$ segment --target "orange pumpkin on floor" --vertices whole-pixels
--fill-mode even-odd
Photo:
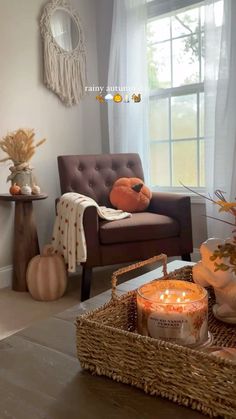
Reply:
[[[67,274],[65,265],[64,260],[60,255],[53,253],[53,249],[51,245],[46,245],[43,250],[42,255],[38,255],[32,258],[28,265],[26,278],[29,291],[31,295],[35,300],[44,301],[51,301],[56,300],[63,296],[66,289],[67,283]]]
[[[119,178],[114,184],[110,193],[110,201],[115,208],[125,211],[133,213],[134,212],[141,212],[147,209],[149,205],[152,194],[150,190],[144,183],[141,179],[137,178]]]

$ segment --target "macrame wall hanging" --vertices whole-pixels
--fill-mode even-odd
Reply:
[[[70,5],[67,0],[54,0],[45,6],[40,22],[41,32],[44,42],[44,79],[46,86],[59,96],[62,101],[68,106],[78,104],[85,92],[85,87],[87,83],[86,54],[84,36],[80,20],[78,14]]]

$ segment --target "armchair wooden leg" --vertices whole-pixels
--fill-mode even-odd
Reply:
[[[81,293],[81,300],[82,302],[88,299],[89,299],[90,295],[91,282],[92,278],[92,268],[83,266],[82,274]]]
[[[191,257],[190,253],[185,253],[187,254],[182,254],[181,257],[183,261],[190,261],[191,263]]]

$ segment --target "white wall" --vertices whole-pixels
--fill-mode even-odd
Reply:
[[[96,153],[101,151],[100,110],[93,96],[84,98],[80,104],[72,108],[66,108],[53,93],[43,85],[43,66],[42,45],[39,27],[39,21],[45,1],[41,0],[0,0],[0,137],[4,136],[7,132],[22,127],[36,128],[37,138],[47,137],[47,143],[37,150],[38,151],[32,161],[37,179],[43,191],[49,194],[49,199],[35,204],[40,241],[42,245],[50,240],[54,217],[54,199],[60,194],[56,156],[62,154]],[[88,76],[89,83],[98,84],[96,32],[96,0],[73,0],[73,4],[79,13],[85,33],[87,52]],[[13,212],[11,204],[0,202],[0,287],[1,285],[1,273],[4,273],[4,267],[12,264],[11,259]],[[6,183],[6,179],[9,173],[8,164],[0,164],[0,193],[7,192],[9,187]]]

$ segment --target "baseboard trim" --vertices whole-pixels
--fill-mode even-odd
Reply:
[[[12,269],[13,271],[12,265],[8,265],[10,266],[7,266],[0,268],[0,289],[8,287],[11,287],[12,283]]]

